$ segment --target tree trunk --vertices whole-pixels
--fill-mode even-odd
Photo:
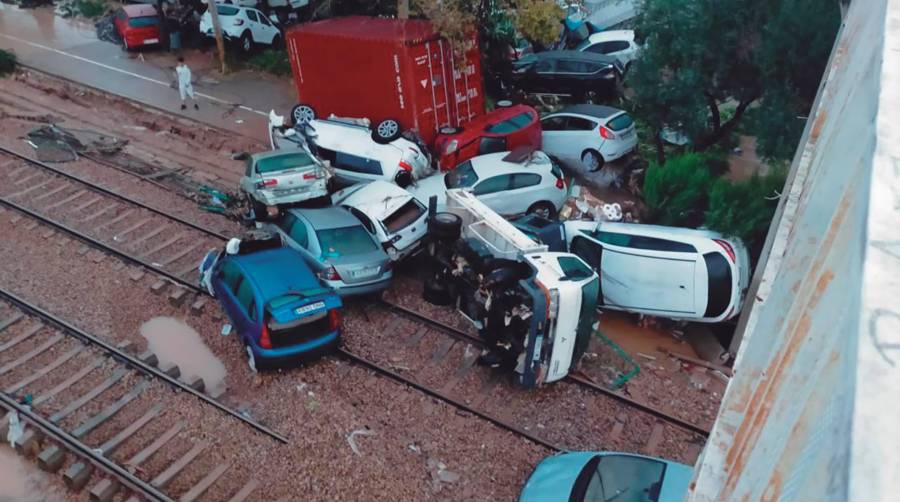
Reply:
[[[661,137],[661,130],[656,130],[654,136],[654,141],[656,149],[656,158],[658,166],[663,166],[665,163],[665,158],[664,143]]]
[[[725,123],[720,125],[719,130],[714,130],[696,142],[693,148],[697,151],[702,151],[716,144],[732,132],[742,117],[748,106],[754,102],[757,98],[754,97],[740,102],[735,111],[734,116]]]
[[[409,19],[409,0],[398,0],[397,7],[397,19]]]
[[[705,94],[710,111],[711,116],[712,120],[713,132],[714,133],[718,132],[721,128],[721,118],[720,113],[718,107],[718,102],[712,94],[707,92]]]
[[[217,10],[217,4],[215,4],[213,0],[207,0],[208,8],[211,16],[211,20],[213,27],[214,34],[216,42],[218,55],[222,74],[224,75],[227,71],[225,59],[225,48]]]

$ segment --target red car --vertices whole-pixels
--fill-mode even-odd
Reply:
[[[444,127],[435,141],[435,151],[440,169],[446,171],[475,156],[498,152],[509,151],[521,146],[530,146],[536,149],[541,149],[542,132],[538,112],[530,106],[507,104],[503,106],[501,101],[500,107],[493,111],[473,119],[461,128]]]
[[[156,10],[152,5],[140,4],[123,5],[115,12],[114,22],[117,33],[122,37],[124,50],[149,45],[156,45],[160,43],[160,19]]]

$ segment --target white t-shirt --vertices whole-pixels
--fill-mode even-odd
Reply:
[[[175,67],[178,80],[178,84],[181,86],[185,86],[191,84],[191,69],[186,65],[182,64]]]

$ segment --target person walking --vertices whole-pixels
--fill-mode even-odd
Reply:
[[[186,109],[185,99],[189,96],[193,102],[194,109],[199,111],[199,108],[195,98],[191,81],[191,70],[184,62],[183,57],[179,56],[178,59],[178,64],[175,69],[180,97],[181,99],[181,111]]]

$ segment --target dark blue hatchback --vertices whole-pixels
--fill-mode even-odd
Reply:
[[[341,299],[332,289],[322,285],[297,251],[287,248],[257,250],[246,254],[230,254],[210,252],[201,266],[205,284],[219,301],[230,319],[234,329],[246,346],[251,365],[257,368],[264,365],[313,358],[333,349],[339,344]]]

